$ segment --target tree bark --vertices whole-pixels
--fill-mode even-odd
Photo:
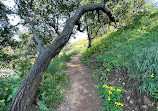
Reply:
[[[71,35],[72,35],[73,29],[76,23],[80,18],[83,14],[89,11],[97,10],[101,10],[108,15],[108,16],[110,20],[115,22],[116,19],[113,16],[111,12],[108,8],[105,7],[105,2],[109,1],[108,0],[104,0],[103,2],[96,4],[91,4],[84,6],[83,6],[78,9],[77,10],[73,17],[72,17],[66,21],[66,24],[62,32],[57,39],[53,41],[50,45],[43,49],[39,54],[39,55],[31,69],[21,84],[14,98],[10,107],[10,111],[30,111],[33,100],[37,89],[42,81],[44,75],[51,60],[54,57],[59,53],[66,44],[68,41]]]
[[[49,55],[41,55],[43,56],[39,56],[36,60],[34,64],[29,72],[23,81],[17,92],[13,101],[12,102],[10,109],[10,111],[30,111],[30,110],[34,97],[36,91],[42,81],[43,77],[45,73],[49,63],[51,59],[51,58],[47,56]]]
[[[92,47],[91,46],[91,41],[92,41],[88,27],[87,25],[87,30],[88,42],[88,48]]]

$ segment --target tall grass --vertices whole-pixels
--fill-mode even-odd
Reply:
[[[150,95],[158,99],[158,49],[158,36],[157,38],[158,32],[158,10],[155,11],[151,12],[146,12],[143,14],[138,16],[136,20],[130,26],[130,27],[125,30],[116,30],[116,31],[104,36],[101,38],[95,40],[92,46],[93,47],[89,49],[85,52],[84,53],[82,57],[83,62],[88,63],[90,62],[89,58],[90,56],[94,58],[98,64],[102,65],[103,67],[107,67],[108,69],[112,69],[114,65],[118,70],[122,66],[128,69],[128,72],[126,76],[128,76],[130,81],[130,79],[134,79],[135,81],[133,85],[133,86],[137,86],[137,90],[141,92],[145,92],[148,95]]]
[[[36,95],[41,101],[42,104],[41,105],[39,108],[42,110],[46,108],[47,108],[52,111],[53,110],[61,103],[64,97],[64,92],[65,92],[68,85],[68,77],[66,72],[64,71],[66,67],[66,63],[70,60],[72,56],[77,54],[77,52],[75,51],[71,53],[70,53],[66,55],[66,54],[58,56],[55,57],[50,63],[44,78],[43,82],[42,82],[40,87]]]

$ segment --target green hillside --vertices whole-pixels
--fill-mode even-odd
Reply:
[[[158,111],[158,8],[156,5],[156,0],[0,0],[0,53],[0,111],[71,111]],[[77,32],[87,33],[87,38],[73,43],[72,42],[71,38],[82,38],[83,35]]]
[[[121,101],[121,94],[120,97],[117,90],[110,93],[116,93],[111,96],[109,91],[109,96],[108,96],[109,87],[113,87],[107,83],[109,83],[112,78],[116,81],[118,80],[123,85],[114,86],[115,88],[119,87],[120,91],[123,88],[128,92],[140,95],[146,96],[150,98],[154,101],[153,105],[156,109],[156,102],[158,98],[158,10],[151,12],[146,12],[139,16],[137,18],[127,29],[119,29],[114,31],[100,38],[94,40],[92,47],[84,52],[82,57],[82,61],[86,64],[95,64],[97,70],[94,73],[94,79],[98,84],[98,90],[100,94],[103,99],[103,106],[105,106],[104,110],[114,111],[122,109],[119,107],[124,105],[117,103]],[[111,78],[110,73],[113,77]],[[155,111],[154,109],[151,110]]]

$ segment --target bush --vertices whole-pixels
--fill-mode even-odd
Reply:
[[[1,77],[0,82],[0,96],[1,94],[0,99],[0,111],[7,111],[9,109],[9,105],[10,105],[13,98],[18,88],[19,87],[22,80],[21,78],[14,78],[4,79],[6,78],[2,79]]]

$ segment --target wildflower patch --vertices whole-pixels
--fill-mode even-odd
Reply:
[[[97,86],[97,88],[99,91],[100,96],[103,98],[103,107],[104,105],[103,111],[121,111],[121,109],[123,106],[122,102],[121,104],[120,102],[121,96],[122,98],[121,92],[125,91],[120,87],[110,86],[109,86],[106,84],[101,84]]]

